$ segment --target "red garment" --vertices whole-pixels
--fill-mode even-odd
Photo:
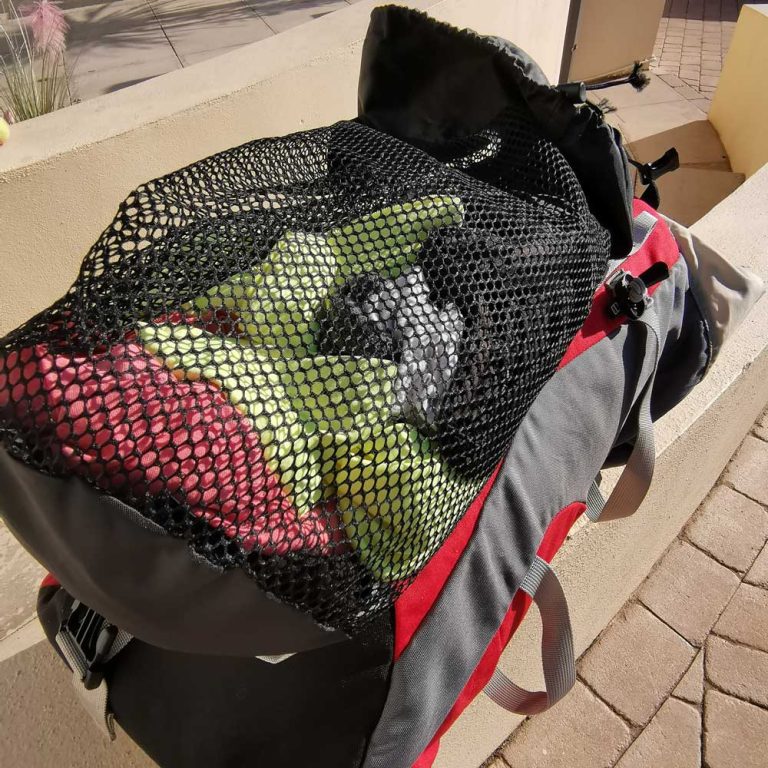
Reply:
[[[316,508],[299,520],[277,477],[266,466],[258,435],[249,420],[233,407],[221,391],[206,381],[181,381],[136,343],[128,342],[89,357],[82,353],[50,353],[44,344],[10,353],[5,360],[0,357],[0,408],[10,407],[25,431],[35,431],[55,458],[60,456],[68,469],[110,493],[129,491],[134,498],[164,493],[189,506],[195,516],[204,518],[212,527],[222,527],[227,537],[240,539],[247,550],[257,547],[267,554],[282,554],[306,548],[328,554],[332,548],[327,514]]]

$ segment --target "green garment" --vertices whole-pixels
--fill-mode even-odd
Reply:
[[[287,232],[257,268],[250,272],[239,273],[183,308],[201,311],[223,309],[237,314],[245,334],[250,337],[254,345],[279,349],[286,356],[304,357],[317,354],[314,338],[316,312],[332,291],[352,277],[367,272],[374,272],[385,277],[395,277],[416,260],[419,251],[432,230],[439,227],[459,225],[464,217],[460,201],[449,197],[431,197],[385,208],[319,235],[302,232]]]
[[[236,275],[185,306],[185,312],[228,312],[236,324],[238,336],[219,335],[194,325],[142,324],[138,334],[148,350],[189,379],[204,378],[224,390],[233,404],[251,419],[263,444],[265,460],[278,477],[301,517],[323,500],[335,500],[349,540],[378,579],[389,581],[404,578],[417,569],[443,532],[433,529],[470,487],[441,462],[433,444],[410,425],[392,421],[393,385],[399,369],[391,360],[318,356],[314,342],[315,314],[333,290],[354,276],[368,271],[394,278],[413,262],[432,228],[460,225],[464,212],[458,199],[435,197],[387,207],[323,234],[287,233],[254,271]]]

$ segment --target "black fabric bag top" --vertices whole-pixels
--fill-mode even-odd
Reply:
[[[518,152],[518,147],[507,142],[503,116],[511,106],[524,110],[544,137],[555,144],[570,165],[583,189],[590,211],[610,234],[612,256],[626,257],[632,245],[632,210],[633,186],[628,162],[619,132],[604,121],[600,109],[589,103],[574,104],[566,94],[551,86],[538,64],[524,51],[508,41],[436,22],[425,14],[400,6],[386,6],[374,9],[363,51],[358,101],[360,118],[367,124],[405,140],[444,160],[456,152],[461,156],[464,171],[502,187],[508,183],[515,189],[515,181],[506,174],[513,169],[488,160],[501,152]]]
[[[464,136],[431,136],[429,152],[358,121],[245,144],[143,185],[129,196],[86,257],[75,284],[61,300],[0,341],[0,438],[13,457],[54,476],[79,478],[127,504],[171,535],[187,538],[193,556],[221,569],[242,568],[264,592],[310,614],[318,623],[353,634],[390,605],[444,541],[508,448],[522,417],[553,372],[586,313],[609,256],[609,234],[593,216],[576,173],[524,99],[509,99],[491,122]]]

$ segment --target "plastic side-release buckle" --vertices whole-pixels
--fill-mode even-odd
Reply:
[[[76,667],[73,671],[79,675],[86,690],[93,690],[100,685],[104,677],[103,669],[119,631],[117,627],[111,624],[103,616],[75,599],[65,615],[60,626],[59,634],[67,638],[67,645],[76,658]]]
[[[73,684],[78,697],[86,710],[105,735],[114,741],[115,735],[114,718],[109,709],[109,691],[104,674],[107,664],[132,641],[131,635],[108,622],[105,618],[79,601],[72,599],[65,612],[55,639],[56,644],[73,673]]]
[[[608,312],[611,317],[618,317],[624,315],[632,319],[639,319],[652,303],[652,298],[649,294],[649,288],[669,277],[669,267],[663,262],[657,262],[637,277],[624,270],[618,270],[606,281],[606,286],[613,296],[608,308]]]

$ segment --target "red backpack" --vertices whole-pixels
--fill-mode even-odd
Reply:
[[[86,257],[76,282],[63,298],[0,341],[0,511],[13,534],[52,574],[40,588],[38,612],[49,639],[73,672],[75,687],[96,721],[113,737],[115,719],[161,766],[310,765],[334,768],[428,768],[444,732],[481,690],[506,709],[535,715],[565,695],[576,677],[565,596],[548,564],[581,514],[595,521],[630,515],[644,499],[654,468],[653,421],[674,406],[706,373],[727,335],[763,290],[756,278],[734,268],[641,200],[635,200],[621,138],[573,88],[553,88],[526,54],[505,41],[451,28],[406,8],[376,9],[363,54],[359,119],[282,138],[253,141],[146,184],[131,194]],[[527,692],[493,670],[532,602],[542,612],[545,691]],[[607,501],[596,483],[602,467],[627,464]],[[639,170],[649,184],[660,169],[650,164]]]

